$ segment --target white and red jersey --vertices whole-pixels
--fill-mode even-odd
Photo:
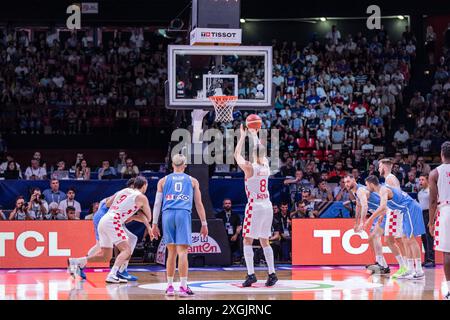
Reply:
[[[264,200],[266,201],[270,201],[270,197],[268,189],[268,181],[270,174],[270,169],[267,162],[263,165],[255,163],[252,164],[253,170],[253,176],[245,179],[245,188],[247,196],[249,202],[254,201],[260,201]]]
[[[450,203],[450,164],[443,164],[437,168],[438,173],[439,175],[437,183],[438,191],[438,200],[439,204],[443,205],[445,204],[449,205]]]
[[[114,200],[107,214],[108,215],[116,220],[118,220],[123,224],[140,209],[136,205],[135,200],[137,196],[142,194],[140,191],[129,188],[126,188],[116,193]]]

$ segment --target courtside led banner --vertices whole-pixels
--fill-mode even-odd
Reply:
[[[95,239],[92,221],[2,221],[0,224],[0,269],[13,268],[67,268],[67,258],[85,256],[90,248],[95,244]],[[110,264],[96,264],[89,266],[100,267],[105,267]]]
[[[294,219],[292,223],[292,255],[293,265],[364,265],[374,263],[374,254],[368,243],[369,236],[367,232],[355,233],[353,229],[354,223],[354,219]],[[386,259],[389,264],[397,264],[395,258],[390,252],[390,250],[383,241],[384,246],[383,249]],[[442,264],[442,254],[436,251],[436,263]]]

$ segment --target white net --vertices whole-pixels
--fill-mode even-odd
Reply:
[[[215,122],[233,122],[233,111],[237,101],[238,97],[234,96],[212,96],[208,98],[213,104],[215,111]]]

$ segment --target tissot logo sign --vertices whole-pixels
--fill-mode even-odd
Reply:
[[[210,38],[232,38],[236,37],[237,33],[235,32],[231,33],[233,32],[202,32],[201,35],[201,37]]]
[[[191,33],[191,45],[202,43],[216,43],[237,44],[242,44],[242,29],[217,29],[195,28]]]

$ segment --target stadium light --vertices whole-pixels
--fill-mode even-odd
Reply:
[[[322,17],[321,16],[320,21],[324,22],[328,20],[324,17]]]
[[[246,23],[246,19],[241,18],[240,21],[242,23]]]
[[[397,18],[401,20],[404,20],[404,16],[400,15],[398,15]]]

